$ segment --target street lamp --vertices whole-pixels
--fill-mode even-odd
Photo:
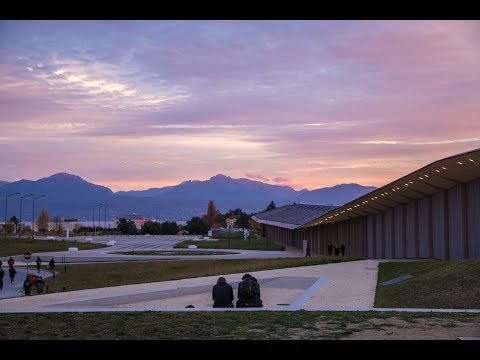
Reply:
[[[101,208],[107,206],[107,204],[100,204],[99,207],[99,228],[101,228]]]
[[[98,204],[93,207],[93,223],[94,237],[96,233],[95,220],[95,208],[100,206],[100,207],[104,205],[102,204]],[[100,219],[99,221],[99,226],[100,224]],[[100,208],[99,211],[100,213]]]
[[[27,195],[21,196],[20,207],[20,213],[19,226],[21,229],[22,225],[22,204],[23,198],[29,197],[34,195],[36,195],[32,193]]]
[[[34,208],[35,200],[36,199],[47,196],[45,195],[39,195],[41,196],[34,197],[32,203],[32,230],[31,228],[32,234],[32,240],[34,237],[34,221],[35,217],[34,216],[35,212]]]
[[[104,208],[104,229],[106,229],[106,210],[108,207],[112,207],[112,205],[106,205]]]
[[[7,233],[7,213],[8,197],[15,195],[19,195],[21,193],[17,192],[15,193],[13,193],[6,195],[5,200],[5,217],[4,232],[4,236],[6,239]]]

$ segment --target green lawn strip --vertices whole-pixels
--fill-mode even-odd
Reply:
[[[263,238],[256,239],[247,240],[241,239],[230,239],[208,240],[201,240],[197,241],[191,240],[187,240],[178,243],[174,245],[174,248],[188,248],[189,245],[195,245],[199,248],[210,249],[234,249],[257,250],[285,250],[285,245],[270,241],[268,242]]]
[[[123,252],[111,252],[110,254],[136,255],[159,256],[180,256],[178,255],[186,256],[209,255],[222,255],[235,254],[235,252],[230,252],[198,251],[127,251]]]
[[[34,253],[45,252],[68,251],[68,247],[76,247],[80,250],[87,250],[107,247],[104,244],[90,243],[62,240],[39,240],[24,238],[10,238],[0,238],[0,256],[5,257],[18,255],[22,255],[26,252]],[[36,259],[32,259],[33,262]]]
[[[58,272],[55,278],[48,278],[44,280],[49,287],[49,292],[61,292],[63,288],[67,291],[133,284],[163,281],[238,273],[259,271],[283,268],[316,265],[338,262],[360,260],[356,257],[337,257],[333,258],[317,257],[310,258],[286,258],[258,259],[176,260],[166,260],[142,262],[107,263],[73,264],[62,265],[57,267]]]
[[[378,280],[374,306],[384,308],[450,308],[459,309],[480,308],[480,260],[452,260],[434,261],[391,262],[379,263]],[[384,281],[390,280],[408,274],[413,275],[412,279],[386,286],[379,285]]]
[[[344,339],[353,333],[368,330],[388,330],[395,326],[402,327],[407,323],[414,327],[415,322],[422,319],[445,326],[454,327],[461,323],[480,323],[480,314],[452,313],[413,313],[346,312],[298,311],[290,312],[280,311],[238,312],[164,312],[144,311],[146,312],[76,313],[43,313],[3,314],[0,318],[0,327],[9,330],[0,332],[0,340],[18,340],[22,339],[41,340],[51,339],[66,340],[70,339],[81,340],[223,340],[239,339],[254,340],[297,340]],[[402,320],[401,325],[393,325],[387,320]]]

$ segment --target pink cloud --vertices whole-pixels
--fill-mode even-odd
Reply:
[[[250,173],[246,173],[245,176],[250,179],[261,180],[259,181],[265,182],[269,182],[270,180],[262,175],[258,174]]]

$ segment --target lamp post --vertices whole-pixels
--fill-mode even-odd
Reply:
[[[106,229],[106,210],[107,208],[113,206],[111,205],[107,205],[109,204],[105,205],[104,210],[104,229]]]
[[[94,237],[96,233],[95,220],[95,208],[101,206],[103,206],[103,204],[98,204],[93,207],[93,225],[94,235],[93,233]],[[100,208],[99,211],[100,213]]]
[[[34,195],[36,195],[32,193],[27,195],[21,196],[20,205],[20,213],[19,226],[21,230],[22,224],[22,204],[23,198],[29,197]]]
[[[99,228],[101,228],[101,208],[107,206],[107,204],[100,204],[99,207],[99,220],[98,225],[99,223]]]
[[[21,194],[18,192],[14,193],[13,193],[6,195],[5,200],[5,217],[4,232],[4,236],[6,239],[7,233],[7,213],[8,197]]]
[[[35,210],[34,206],[36,198],[37,199],[43,197],[47,196],[45,195],[39,195],[41,196],[37,196],[32,199],[32,230],[31,228],[32,234],[32,240],[34,237],[34,230]]]

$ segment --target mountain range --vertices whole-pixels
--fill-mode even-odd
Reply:
[[[218,210],[222,212],[239,208],[248,213],[254,213],[264,210],[272,200],[278,206],[296,203],[341,205],[376,189],[376,187],[353,184],[343,184],[309,191],[305,189],[297,191],[290,187],[269,184],[244,178],[235,179],[221,174],[216,175],[205,181],[189,180],[176,185],[139,191],[122,191],[114,192],[106,187],[90,183],[78,176],[65,173],[59,173],[36,181],[24,180],[13,182],[0,181],[0,199],[11,193],[19,192],[21,195],[8,197],[7,217],[15,216],[19,217],[20,203],[20,196],[22,196],[22,221],[31,221],[33,210],[32,198],[42,195],[46,196],[35,199],[35,209],[47,208],[50,217],[59,216],[84,220],[92,219],[94,211],[98,214],[98,208],[94,209],[97,204],[108,204],[108,218],[115,218],[134,213],[143,215],[146,219],[154,218],[160,221],[184,221],[206,213],[209,201],[213,200]],[[0,215],[4,215],[5,209],[2,205]],[[25,196],[33,192],[34,196]]]

